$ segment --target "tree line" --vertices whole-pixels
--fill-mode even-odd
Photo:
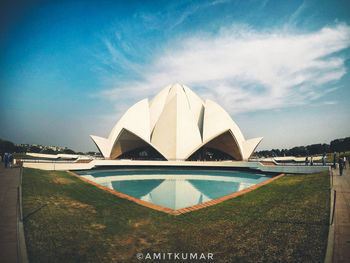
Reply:
[[[256,156],[274,157],[281,156],[298,156],[315,155],[333,152],[341,152],[350,151],[350,137],[345,137],[347,138],[336,139],[330,142],[330,144],[315,144],[304,146],[300,146],[294,147],[290,149],[276,149],[259,151],[255,152]],[[61,153],[68,154],[85,154],[81,152],[76,152],[70,149],[66,149],[59,151],[55,151],[51,149],[40,149],[39,147],[32,145],[27,147],[25,146],[19,146],[10,141],[0,139],[0,152],[17,153],[33,152],[34,153],[57,154]],[[88,152],[87,154],[93,155],[96,152]]]
[[[0,153],[6,153],[4,152],[13,153],[24,153],[29,152],[33,153],[54,154],[85,154],[81,152],[75,152],[74,150],[70,149],[65,149],[58,151],[53,151],[55,150],[49,148],[43,149],[37,146],[33,145],[26,146],[20,145],[15,145],[13,142],[5,140],[0,139]],[[90,152],[87,154],[94,154],[94,152]]]
[[[281,149],[283,150],[278,149],[266,150],[254,152],[256,156],[272,157],[291,156],[298,156],[317,155],[326,153],[337,152],[343,152],[350,151],[350,137],[345,137],[347,138],[336,139],[330,142],[330,144],[315,144],[304,146],[300,146],[294,147],[290,149]]]

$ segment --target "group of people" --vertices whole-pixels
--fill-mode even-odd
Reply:
[[[305,160],[305,164],[307,167],[310,163],[310,166],[313,166],[314,162],[313,163],[313,159],[312,155],[309,159],[309,156],[306,156]],[[325,166],[326,166],[326,155],[324,154],[322,158],[322,165]]]
[[[9,153],[5,152],[7,153],[2,153],[0,154],[1,160],[1,162],[3,162],[5,166],[5,168],[7,168],[8,164],[11,169],[13,164],[13,159],[14,159],[12,154],[10,153]]]
[[[347,160],[346,156],[339,156],[338,160],[337,158],[337,154],[335,153],[334,152],[333,159],[333,163],[332,168],[335,170],[338,163],[340,176],[344,175],[343,174],[343,170],[346,169],[346,163],[348,160],[349,164],[349,168],[350,166],[350,158]],[[311,165],[312,167],[313,163],[313,157],[311,156],[310,158],[308,155],[305,159],[305,164],[306,166]],[[322,158],[322,163],[324,167],[326,164],[326,155],[324,154]]]

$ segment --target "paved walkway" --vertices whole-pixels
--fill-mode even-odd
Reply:
[[[20,168],[4,168],[4,163],[0,162],[0,263],[14,263],[19,262],[17,252],[17,189],[19,182]]]
[[[336,200],[334,220],[335,227],[334,238],[333,258],[332,262],[338,263],[349,263],[350,261],[350,170],[348,167],[344,171],[343,176],[339,176],[339,169],[333,171],[334,175],[333,182],[333,187],[336,191]]]

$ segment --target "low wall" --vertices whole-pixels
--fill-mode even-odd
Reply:
[[[264,172],[274,172],[283,173],[288,174],[286,173],[300,174],[315,173],[325,171],[329,171],[329,166],[289,166],[279,165],[275,166],[264,166],[256,168]]]
[[[295,166],[273,165],[264,165],[259,162],[228,161],[218,162],[209,162],[211,161],[204,162],[174,161],[145,161],[123,160],[94,160],[88,163],[57,162],[23,162],[23,167],[33,168],[45,170],[86,170],[96,168],[129,167],[172,167],[187,168],[185,167],[212,168],[248,168],[258,170],[263,172],[282,173],[291,173],[298,174],[313,173],[330,170],[329,166]]]
[[[23,167],[39,169],[44,170],[80,170],[91,169],[95,166],[88,165],[88,163],[66,163],[62,162],[58,163],[52,162],[29,162],[23,161]]]

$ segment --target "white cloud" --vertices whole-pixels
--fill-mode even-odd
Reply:
[[[329,105],[336,105],[337,103],[337,101],[325,101],[324,104]]]
[[[334,90],[334,86],[346,73],[343,56],[338,52],[350,46],[350,27],[343,24],[331,27],[325,27],[317,32],[307,33],[289,32],[285,30],[269,32],[257,32],[246,26],[235,26],[223,29],[217,35],[199,34],[186,39],[175,39],[162,49],[150,64],[144,65],[134,65],[135,71],[135,78],[143,81],[116,81],[114,88],[102,91],[101,95],[117,102],[132,98],[136,100],[146,97],[150,98],[168,84],[178,82],[187,85],[200,95],[203,99],[212,98],[220,104],[231,113],[273,109],[303,104],[313,101]],[[117,52],[109,47],[112,56],[117,56]]]

